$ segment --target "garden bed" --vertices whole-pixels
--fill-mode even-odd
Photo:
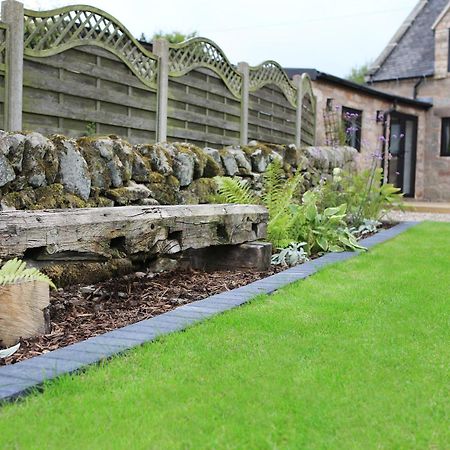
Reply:
[[[262,272],[254,271],[219,271],[211,273],[196,271],[180,271],[159,274],[139,272],[104,282],[88,286],[74,286],[52,292],[49,310],[52,330],[50,334],[22,340],[20,350],[12,356],[3,361],[3,364],[12,364],[107,332],[167,312],[185,304],[240,287],[278,272],[282,269],[273,266],[269,271]]]
[[[192,271],[176,271],[157,274],[150,272],[138,272],[88,286],[78,285],[52,291],[49,311],[51,322],[51,333],[33,338],[20,340],[21,348],[12,356],[0,361],[0,365],[13,364],[69,345],[164,313],[186,304],[241,287],[258,280],[268,277],[285,269],[280,266],[271,266],[268,271],[218,271],[212,272]],[[393,227],[395,223],[383,223],[379,231]],[[376,233],[367,233],[364,238],[369,237]],[[310,259],[315,259],[321,255],[314,255]]]

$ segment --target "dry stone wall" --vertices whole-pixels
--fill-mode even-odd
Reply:
[[[164,205],[209,203],[218,190],[214,177],[220,175],[247,178],[256,192],[261,189],[263,175],[269,164],[276,158],[281,159],[287,178],[298,171],[304,172],[308,187],[317,184],[322,177],[330,175],[335,167],[353,169],[356,150],[349,147],[309,147],[297,148],[293,145],[268,145],[254,141],[245,146],[231,146],[220,149],[200,148],[188,143],[164,143],[132,145],[116,136],[72,139],[60,135],[44,136],[38,133],[12,133],[0,132],[0,210],[70,208],[135,205]]]

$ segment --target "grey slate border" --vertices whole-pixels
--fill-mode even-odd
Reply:
[[[41,386],[45,382],[66,374],[75,372],[148,342],[152,341],[161,336],[185,329],[208,318],[248,302],[260,294],[269,294],[286,285],[308,277],[327,265],[354,257],[359,254],[355,252],[345,252],[341,253],[331,253],[242,287],[193,302],[152,318],[86,340],[15,364],[0,367],[0,402],[14,400]],[[374,235],[361,241],[362,245],[368,248],[391,239],[415,225],[415,222],[404,222],[389,229],[381,231]]]

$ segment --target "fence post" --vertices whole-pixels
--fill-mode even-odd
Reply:
[[[297,90],[296,105],[296,116],[295,139],[295,144],[297,148],[301,147],[302,122],[303,93],[302,84],[302,77],[297,74],[293,76],[293,82]]]
[[[242,75],[241,102],[241,111],[240,134],[240,145],[247,145],[248,141],[248,130],[249,108],[249,64],[245,62],[239,62],[237,68]]]
[[[22,3],[14,0],[4,0],[1,5],[1,20],[8,25],[8,39],[6,59],[5,82],[5,130],[10,131],[22,131],[22,125],[23,85],[23,62],[24,40],[24,8]]]
[[[168,101],[168,73],[169,69],[168,64],[168,60],[169,42],[164,39],[157,39],[153,41],[153,53],[159,57],[158,64],[157,107],[157,125],[156,138],[157,142],[165,142],[167,139],[167,123]]]

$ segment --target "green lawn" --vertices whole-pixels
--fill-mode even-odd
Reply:
[[[449,449],[449,376],[450,224],[423,224],[357,258],[327,268],[310,278],[290,286],[269,297],[260,297],[249,305],[227,313],[188,330],[147,345],[79,376],[67,377],[49,385],[43,394],[31,396],[19,404],[7,405],[0,410],[0,449],[169,449],[188,448],[291,449]]]

